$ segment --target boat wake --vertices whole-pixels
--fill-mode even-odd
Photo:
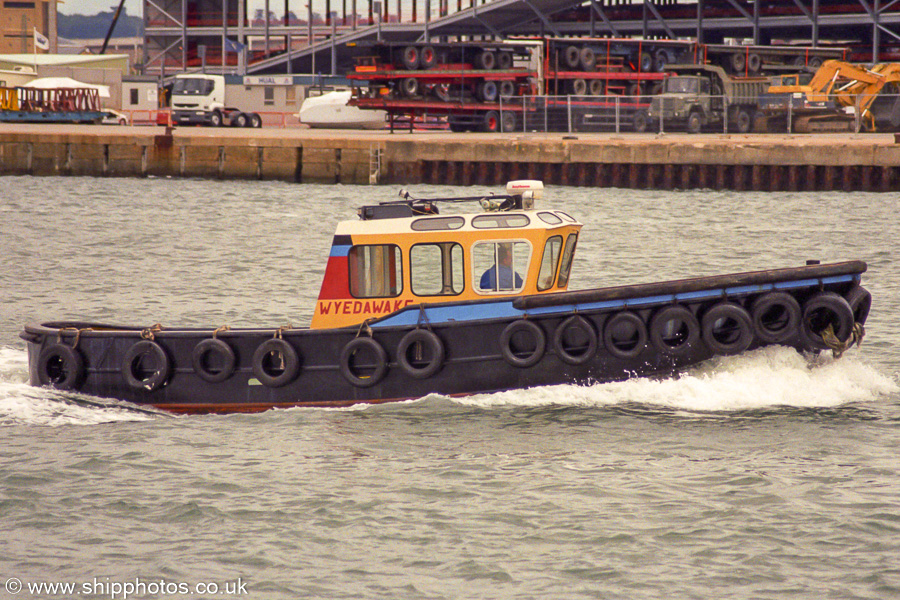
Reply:
[[[835,361],[830,355],[804,356],[790,348],[770,346],[736,356],[716,358],[677,376],[668,378],[636,378],[621,382],[585,386],[559,385],[453,399],[454,402],[481,407],[563,405],[582,407],[603,407],[634,404],[687,412],[734,412],[784,407],[801,408],[828,408],[875,401],[900,391],[898,383],[862,362],[854,351]]]
[[[90,425],[126,421],[148,421],[160,413],[113,400],[107,400],[70,392],[63,392],[29,386],[28,382],[27,353],[23,350],[8,348],[0,348],[0,426],[23,425],[53,426],[70,425]]]

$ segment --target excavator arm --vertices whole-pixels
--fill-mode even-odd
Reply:
[[[773,86],[769,88],[769,94],[784,97],[794,104],[794,109],[797,116],[797,131],[808,131],[821,130],[809,124],[816,120],[833,123],[836,127],[853,118],[846,109],[851,107],[858,111],[864,126],[871,131],[875,131],[875,120],[870,108],[883,88],[890,84],[900,84],[900,64],[896,63],[877,64],[871,68],[838,60],[828,60],[821,66],[806,85],[789,85]]]

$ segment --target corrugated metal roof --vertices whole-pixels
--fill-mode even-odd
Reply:
[[[4,65],[16,66],[14,65],[33,66],[72,66],[87,65],[92,63],[113,62],[124,61],[127,66],[128,54],[82,55],[52,54],[0,54],[0,68],[5,68]]]

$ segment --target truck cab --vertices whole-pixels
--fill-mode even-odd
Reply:
[[[717,65],[691,65],[685,64],[666,67],[673,74],[665,80],[662,93],[653,97],[648,115],[652,121],[675,128],[686,128],[689,133],[699,133],[704,126],[721,124],[727,119],[729,128],[743,134],[752,130],[759,94],[768,90],[770,79],[762,77],[732,77]]]
[[[252,127],[261,127],[261,118],[255,113],[243,112],[236,108],[227,106],[227,89],[224,75],[194,74],[176,74],[171,94],[172,118],[175,123],[208,125],[216,127],[228,124],[233,126]]]
[[[652,98],[649,113],[650,117],[656,121],[661,120],[665,123],[686,125],[690,132],[699,132],[702,126],[708,123],[713,110],[710,83],[706,77],[685,74],[672,76],[663,81],[662,92]]]

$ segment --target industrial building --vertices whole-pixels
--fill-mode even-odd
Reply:
[[[0,0],[0,54],[21,54],[37,52],[33,45],[35,29],[40,34],[48,39],[49,48],[40,51],[57,52],[57,0]]]
[[[164,75],[191,69],[246,75],[312,73],[341,74],[352,68],[352,44],[379,39],[395,41],[474,39],[503,39],[515,36],[572,36],[689,39],[704,43],[795,44],[815,47],[836,45],[851,48],[851,60],[870,62],[900,59],[900,3],[896,0],[499,0],[340,0],[316,0],[303,4],[289,0],[265,0],[261,10],[247,0],[144,0],[146,73]]]

